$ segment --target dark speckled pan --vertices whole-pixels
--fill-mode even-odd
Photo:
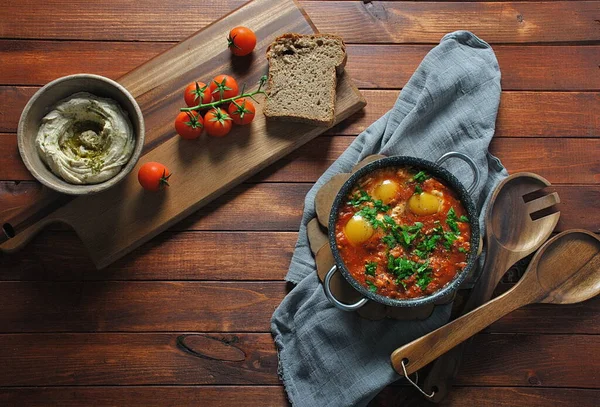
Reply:
[[[329,242],[338,269],[347,281],[365,298],[388,306],[403,307],[414,307],[433,303],[458,289],[475,265],[480,238],[479,221],[475,206],[466,189],[454,175],[439,165],[427,160],[404,156],[395,156],[378,160],[369,164],[355,172],[341,188],[334,201],[329,220]],[[394,299],[371,292],[356,281],[349,272],[344,263],[337,247],[335,236],[335,225],[340,207],[357,181],[369,173],[379,169],[393,167],[404,167],[407,166],[424,170],[444,182],[456,192],[466,211],[471,227],[471,249],[467,259],[467,265],[462,272],[456,275],[454,279],[441,289],[429,296],[410,299]]]

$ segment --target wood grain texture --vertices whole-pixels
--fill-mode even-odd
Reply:
[[[180,333],[150,333],[146,334],[84,334],[0,335],[0,360],[4,367],[0,379],[3,386],[76,385],[142,385],[165,384],[171,385],[242,384],[278,384],[277,369],[277,355],[273,341],[269,334],[213,333],[208,334]]]
[[[70,386],[68,387],[28,387],[0,388],[0,401],[5,405],[26,405],[30,407],[44,407],[50,404],[65,407],[79,407],[83,405],[93,405],[97,407],[110,407],[126,405],[132,407],[196,407],[200,406],[221,407],[280,407],[289,406],[282,386],[106,386],[100,387]],[[489,407],[526,405],[530,407],[546,407],[550,404],[559,407],[571,407],[574,399],[579,407],[596,407],[600,394],[599,390],[587,389],[533,388],[510,387],[455,387],[448,399],[439,406],[464,406],[473,403],[479,407]],[[370,403],[368,407],[396,407],[400,405],[407,407],[423,407],[423,399],[414,390],[404,387],[390,386],[385,389]]]
[[[301,3],[319,29],[340,35],[350,42],[391,43],[437,43],[446,33],[458,30],[469,30],[491,43],[561,42],[566,41],[594,41],[598,39],[598,25],[594,20],[598,15],[598,5],[590,2],[575,2],[461,3],[438,3],[420,2],[397,2],[381,1],[373,2],[308,1]],[[558,14],[569,18],[555,18]],[[328,18],[332,15],[336,15],[335,19]]]
[[[460,29],[470,30],[492,43],[594,41],[598,40],[598,26],[594,20],[598,18],[598,3],[593,1],[519,2],[466,3],[462,2],[438,3],[414,2],[379,1],[366,3],[359,1],[300,1],[301,4],[320,31],[341,35],[349,42],[437,43],[445,33]],[[244,3],[244,1],[210,1],[200,4],[192,0],[183,0],[174,4],[156,1],[133,5],[126,0],[119,0],[91,5],[84,0],[48,1],[41,4],[31,1],[9,0],[3,9],[11,18],[5,20],[0,33],[1,38],[25,38],[148,41],[179,41]],[[105,24],[89,24],[89,21],[103,21]],[[173,24],[173,15],[177,15],[177,24]],[[569,18],[556,18],[557,14]]]
[[[286,294],[289,287],[282,281],[266,282],[155,282],[87,281],[81,280],[72,282],[0,282],[0,304],[4,310],[0,318],[2,332],[107,332],[124,331],[128,332],[169,331],[229,331],[268,332],[272,312]],[[520,310],[489,328],[486,332],[499,332],[562,333],[598,334],[598,312],[600,300],[595,299],[576,306],[566,306],[538,305]]]
[[[518,387],[454,387],[447,399],[438,405],[442,407],[453,406],[466,406],[473,405],[479,407],[512,407],[516,406],[543,407],[550,405],[560,407],[572,407],[575,399],[578,407],[596,407],[597,401],[600,396],[600,391],[587,389],[569,389]],[[423,407],[423,398],[414,391],[410,392],[390,386],[385,389],[370,403],[368,407]]]
[[[0,359],[3,364],[0,379],[4,386],[123,385],[146,385],[167,384],[172,385],[225,384],[278,384],[276,351],[270,334],[230,333],[213,332],[205,334],[172,332],[135,334],[118,333],[72,334],[0,334]],[[568,342],[563,335],[531,335],[483,334],[476,337],[466,355],[463,374],[457,384],[473,386],[518,386],[581,387],[596,389],[600,387],[595,377],[594,362],[599,362],[600,338],[595,335],[571,335]],[[588,355],[587,363],[581,365],[573,361]]]
[[[502,93],[495,134],[495,138],[510,137],[598,137],[600,125],[600,92],[518,92],[506,91]],[[327,132],[327,134],[348,135],[358,134],[393,107],[400,90],[363,90],[362,93],[367,101],[367,106],[362,111],[357,113]],[[0,86],[0,132],[15,133],[20,112],[37,87]],[[1,143],[10,143],[0,138]]]
[[[598,158],[600,151],[600,139],[522,138],[500,139],[493,139],[490,148],[490,152],[500,158],[503,164],[510,173],[527,171],[536,173],[546,178],[554,184],[569,183],[584,183],[595,184],[600,183],[600,162]],[[341,136],[317,138],[278,162],[262,173],[259,179],[263,181],[276,182],[288,180],[311,182],[318,178],[352,142],[354,137]],[[536,151],[535,159],[532,159],[531,151]]]
[[[101,271],[97,271],[85,251],[83,244],[73,232],[47,231],[32,241],[26,250],[10,255],[0,255],[0,280],[88,281],[93,280],[250,280],[282,280],[289,265],[297,236],[297,232],[166,232],[135,250],[129,255]]]
[[[0,286],[0,306],[3,310],[0,319],[1,332],[51,332],[168,331],[253,331],[268,332],[271,315],[287,292],[286,284],[281,282],[78,282],[53,283],[36,282],[2,282]]]
[[[26,405],[30,407],[46,407],[50,405],[65,407],[79,407],[86,405],[97,407],[113,407],[118,406],[141,407],[197,407],[201,406],[218,407],[280,407],[289,406],[282,386],[178,386],[104,387],[71,387],[53,388],[49,387],[33,388],[0,388],[0,403],[9,406]]]
[[[500,158],[503,164],[510,173],[526,171],[536,173],[557,184],[600,184],[600,138],[544,138],[530,137],[528,138],[493,138],[490,148],[490,152]],[[282,182],[314,182],[352,142],[355,138],[347,136],[317,137],[251,179],[255,181]],[[16,138],[12,135],[0,135],[0,148],[6,152],[0,159],[0,180],[31,180],[32,176],[24,166],[20,158],[16,144]],[[535,161],[531,157],[531,151],[536,151],[537,155]]]
[[[95,73],[116,79],[171,47],[173,43],[130,43],[126,42],[9,40],[0,40],[0,60],[11,60],[10,64],[0,64],[0,76],[3,84],[24,85],[42,85],[60,76],[83,72]],[[597,67],[600,63],[600,46],[595,45],[579,46],[540,46],[530,45],[523,47],[498,45],[494,47],[502,74],[502,88],[508,90],[600,90],[600,79],[597,74]],[[402,88],[433,45],[379,45],[349,44],[347,70],[360,88]],[[206,73],[198,72],[199,80],[207,81]],[[258,50],[254,53],[255,58],[262,57],[262,52]]]
[[[305,195],[312,185],[304,183],[261,183],[257,184],[243,184],[233,189],[183,221],[171,227],[170,231],[200,230],[209,231],[284,231],[297,232],[301,218]],[[600,185],[554,185],[548,190],[558,192],[561,198],[561,219],[557,226],[557,232],[572,228],[585,228],[600,234]],[[41,197],[42,193],[38,184],[31,182],[22,182],[17,185],[13,182],[0,182],[0,222],[4,222],[13,211],[13,208],[28,207]]]

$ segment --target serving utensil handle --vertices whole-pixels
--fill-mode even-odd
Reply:
[[[4,224],[0,233],[2,237],[0,240],[0,252],[11,253],[20,249],[45,227],[50,224],[59,222],[59,220],[49,217],[37,222],[23,230],[14,229],[10,224]]]
[[[467,189],[468,194],[472,194],[476,189],[480,183],[481,175],[479,170],[476,164],[473,159],[466,154],[454,151],[451,151],[441,156],[436,162],[437,165],[440,165],[446,161],[450,158],[456,158],[460,159],[468,164],[471,169],[473,173],[473,181],[471,185]]]
[[[368,299],[363,297],[358,301],[353,304],[346,304],[339,301],[333,294],[330,286],[331,280],[333,276],[337,270],[337,265],[334,265],[329,271],[326,275],[324,281],[323,286],[326,296],[331,303],[337,308],[344,311],[348,311],[348,312],[357,310],[363,306],[368,302]]]
[[[534,298],[515,291],[518,286],[484,305],[438,329],[397,349],[392,353],[391,362],[394,368],[399,374],[404,375],[402,363],[404,362],[407,374],[412,374],[456,346],[485,328],[505,315],[518,308],[529,303]]]

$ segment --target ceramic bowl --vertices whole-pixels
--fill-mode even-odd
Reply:
[[[135,166],[141,154],[144,142],[144,122],[141,110],[134,98],[124,87],[112,80],[98,75],[88,74],[76,74],[59,78],[49,83],[37,91],[25,106],[19,121],[17,134],[19,151],[24,163],[33,176],[44,185],[59,192],[71,195],[84,195],[97,193],[103,191],[120,182]],[[35,144],[35,140],[43,117],[48,113],[61,101],[78,92],[88,92],[96,96],[114,99],[128,115],[134,130],[135,144],[133,154],[127,163],[116,176],[103,182],[95,184],[77,185],[69,183],[53,173],[43,161],[39,155]]]

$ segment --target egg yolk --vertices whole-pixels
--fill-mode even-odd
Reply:
[[[388,203],[395,197],[399,190],[399,186],[396,182],[389,180],[385,180],[376,186],[373,192],[373,198],[383,201],[384,205]]]
[[[410,211],[417,215],[429,215],[437,213],[439,211],[440,203],[440,199],[434,195],[426,192],[421,193],[413,195],[408,201],[408,207]]]
[[[347,238],[352,245],[358,245],[368,240],[373,234],[374,230],[370,223],[360,215],[356,214],[348,221],[344,229],[345,234]]]

